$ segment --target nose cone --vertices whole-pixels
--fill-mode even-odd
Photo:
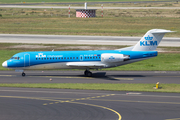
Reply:
[[[7,61],[6,61],[2,63],[2,66],[6,68],[7,68]]]

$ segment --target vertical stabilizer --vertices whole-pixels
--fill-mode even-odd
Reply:
[[[158,46],[162,39],[165,34],[166,33],[175,32],[173,31],[161,29],[151,29],[153,30],[149,30],[140,40],[134,47],[132,50],[133,51],[151,51],[156,50],[157,46]]]

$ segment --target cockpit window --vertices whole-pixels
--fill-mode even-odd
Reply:
[[[14,59],[19,60],[21,58],[19,57],[11,57],[11,59]]]

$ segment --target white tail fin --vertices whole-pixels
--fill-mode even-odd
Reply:
[[[141,39],[134,47],[132,50],[133,51],[151,51],[156,50],[157,46],[158,46],[162,39],[165,34],[166,33],[175,32],[173,31],[161,29],[151,29],[153,30],[149,30]]]

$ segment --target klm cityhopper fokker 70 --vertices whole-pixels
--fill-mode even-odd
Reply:
[[[161,29],[152,29],[147,32],[140,40],[135,46],[114,50],[105,50],[83,51],[53,51],[31,52],[23,52],[15,54],[12,58],[4,62],[3,62],[2,66],[6,68],[9,68],[14,69],[17,71],[22,72],[22,76],[25,76],[24,70],[28,70],[47,69],[85,69],[85,73],[84,71],[85,76],[92,76],[92,72],[90,72],[90,69],[97,69],[114,67],[123,65],[143,60],[151,58],[157,56],[157,51],[154,51],[157,47],[161,41],[165,33],[173,32],[173,31]]]

